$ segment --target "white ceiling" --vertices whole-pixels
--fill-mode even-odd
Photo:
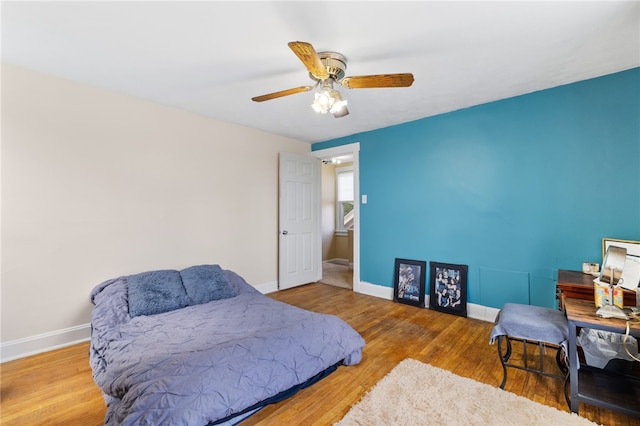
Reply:
[[[315,142],[375,129],[640,66],[640,1],[472,2],[396,2],[272,1],[120,2],[2,2],[0,12],[2,16],[2,61],[38,71],[304,141]],[[314,113],[310,107],[313,93],[302,93],[261,103],[252,102],[251,97],[312,83],[305,68],[286,44],[296,40],[310,42],[318,51],[331,50],[344,54],[348,61],[347,75],[359,75],[412,72],[416,80],[411,88],[339,89],[349,102],[350,115],[339,119]]]

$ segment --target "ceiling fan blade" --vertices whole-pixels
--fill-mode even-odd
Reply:
[[[256,102],[261,102],[277,98],[308,91],[312,90],[316,86],[303,86],[299,87],[276,92],[259,96],[253,97],[252,100]]]
[[[355,88],[374,88],[397,87],[410,87],[414,81],[413,73],[403,73],[401,74],[388,74],[346,77],[339,81],[340,84],[345,87],[350,89]]]
[[[288,45],[291,49],[302,62],[311,74],[317,79],[322,80],[329,78],[329,74],[314,48],[310,43],[298,41],[293,42],[289,42]]]

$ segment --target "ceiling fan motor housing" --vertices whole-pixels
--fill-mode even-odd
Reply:
[[[326,52],[318,52],[318,56],[325,67],[330,76],[334,81],[338,81],[342,79],[345,75],[347,61],[345,57],[337,52],[332,52],[328,51]],[[317,80],[315,77],[311,76],[313,80]]]

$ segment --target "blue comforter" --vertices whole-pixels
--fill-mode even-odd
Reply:
[[[364,341],[359,334],[338,317],[311,312],[276,301],[262,294],[233,272],[224,271],[238,296],[182,308],[155,315],[130,316],[128,310],[127,276],[107,281],[94,288],[91,294],[93,304],[90,360],[94,379],[103,392],[107,406],[105,424],[146,425],[201,425],[230,416],[306,381],[336,363],[351,365],[360,363]]]

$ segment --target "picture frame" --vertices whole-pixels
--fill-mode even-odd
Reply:
[[[421,307],[425,307],[426,261],[404,259],[396,258],[394,271],[394,301],[405,304]]]
[[[467,284],[468,266],[466,265],[435,262],[430,262],[429,308],[437,311],[460,316],[467,317]]]
[[[640,241],[627,240],[608,238],[602,238],[602,257],[604,260],[608,247],[612,245],[620,247],[627,249],[627,255],[640,257]]]

